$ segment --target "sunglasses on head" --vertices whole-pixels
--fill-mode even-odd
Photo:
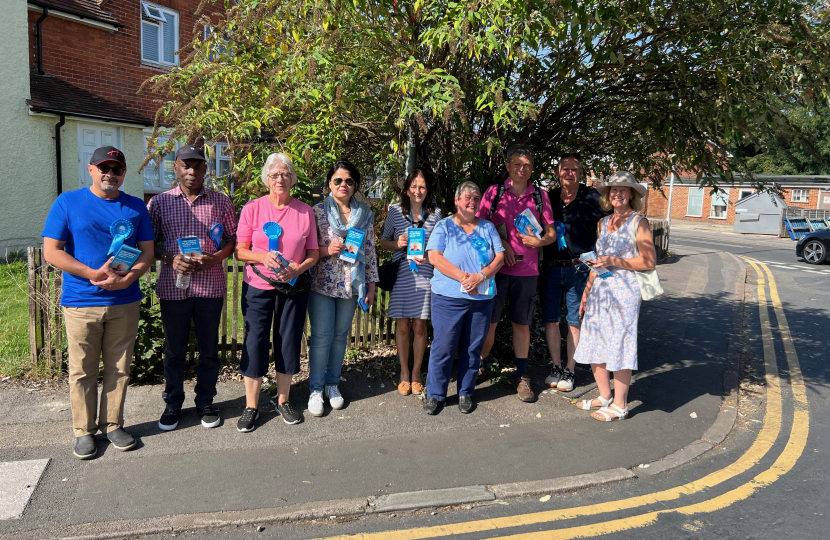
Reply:
[[[111,173],[116,176],[120,176],[124,174],[126,170],[126,168],[120,165],[110,166],[106,164],[98,164],[97,167],[100,173],[105,174]]]
[[[348,187],[354,187],[355,183],[354,179],[350,178],[343,179],[339,178],[335,178],[332,180],[335,186],[339,186],[342,184],[341,183],[345,182]]]

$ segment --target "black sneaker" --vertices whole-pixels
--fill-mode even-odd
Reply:
[[[215,428],[221,423],[221,419],[217,409],[214,408],[212,404],[208,406],[197,408],[197,412],[201,419],[202,426],[206,428]]]
[[[472,411],[473,407],[473,403],[472,396],[463,395],[459,397],[459,408],[460,412],[464,414],[468,414]]]
[[[117,428],[105,435],[115,449],[121,451],[126,451],[135,447],[137,443],[131,435],[122,428]]]
[[[436,398],[432,397],[427,397],[424,402],[423,408],[426,413],[430,415],[435,415],[439,413],[443,405],[443,402],[439,402]]]
[[[237,430],[240,432],[248,432],[252,431],[257,427],[255,422],[258,417],[258,409],[249,407],[244,410],[242,415],[238,421],[237,426]]]
[[[289,401],[285,402],[277,405],[276,409],[278,413],[282,416],[283,421],[287,424],[292,425],[300,423],[304,420],[299,413],[294,410]]]
[[[97,449],[94,437],[93,435],[88,434],[76,438],[76,442],[73,453],[76,458],[83,460],[92,459],[97,455]]]
[[[178,423],[181,416],[181,409],[172,409],[168,406],[165,410],[158,423],[159,430],[167,431],[171,431],[177,428]]]

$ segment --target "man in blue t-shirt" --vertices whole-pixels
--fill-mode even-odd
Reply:
[[[45,260],[63,271],[62,302],[68,343],[70,400],[76,442],[73,454],[80,459],[92,459],[97,453],[94,435],[99,429],[116,449],[124,451],[134,448],[137,442],[123,428],[123,410],[139,316],[139,306],[142,296],[138,280],[150,267],[153,257],[154,238],[149,214],[142,200],[119,191],[126,172],[125,154],[113,147],[107,146],[94,150],[88,169],[94,184],[89,188],[72,191],[60,195],[50,209],[42,235]],[[115,271],[109,265],[122,246],[139,250],[138,257],[128,271]],[[103,387],[99,404],[97,386],[99,360],[103,360]]]

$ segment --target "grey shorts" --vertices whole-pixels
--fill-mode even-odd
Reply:
[[[538,297],[537,288],[538,276],[515,276],[498,273],[495,278],[497,290],[491,320],[491,324],[499,322],[504,307],[509,297],[508,309],[511,323],[522,325],[531,325],[536,309],[536,305]]]

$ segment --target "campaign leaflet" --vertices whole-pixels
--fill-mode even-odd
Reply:
[[[356,264],[357,256],[360,250],[366,234],[366,232],[362,230],[354,228],[349,228],[348,234],[339,258],[352,264]]]
[[[592,265],[588,265],[591,270],[596,273],[599,277],[604,279],[609,277],[613,274],[606,268],[603,268],[597,271]],[[595,261],[597,260],[595,252],[591,250],[591,252],[584,253],[579,256],[580,260],[587,264],[588,261]]]
[[[113,270],[125,272],[130,270],[130,269],[142,252],[135,248],[124,245],[122,245],[114,257],[110,265]]]
[[[199,238],[194,236],[178,238],[177,242],[183,255],[187,255],[191,257],[196,256],[201,256],[202,254]]]
[[[531,227],[533,235],[540,239],[542,238],[541,235],[542,228],[540,224],[533,215],[530,209],[526,209],[518,215],[514,221],[514,224],[521,234],[527,234],[527,228]]]
[[[421,228],[408,228],[407,231],[408,240],[407,253],[407,259],[423,258],[425,253],[425,231]]]

